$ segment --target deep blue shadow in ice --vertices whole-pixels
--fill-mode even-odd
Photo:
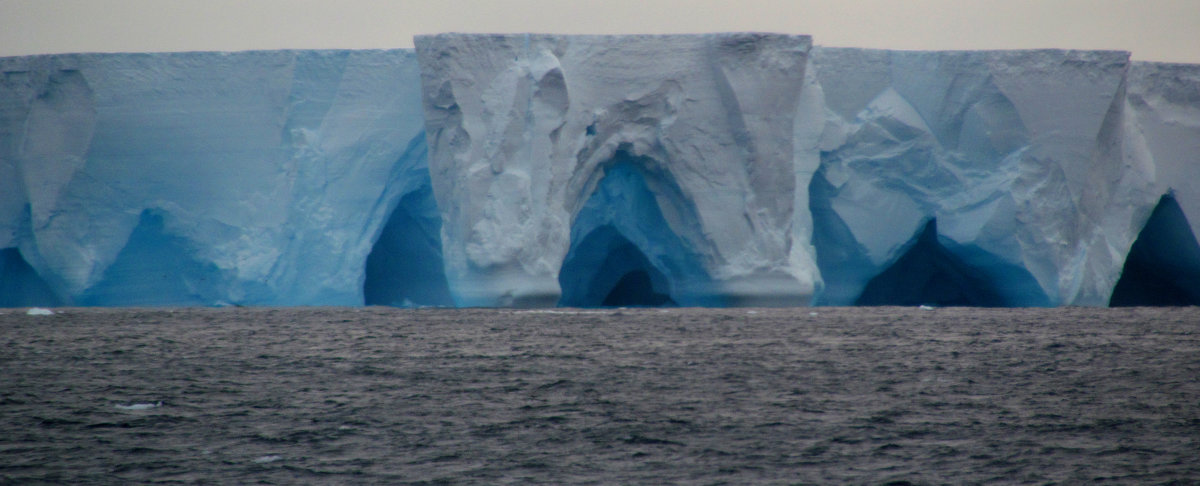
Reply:
[[[709,292],[711,281],[698,256],[668,224],[647,181],[646,160],[618,152],[602,179],[576,215],[571,231],[571,244],[559,275],[562,296],[559,305],[576,307],[625,306],[719,306],[722,302]]]
[[[815,300],[814,305],[923,305],[997,307],[1040,307],[1052,305],[1034,277],[1025,269],[1007,262],[979,248],[958,245],[937,236],[936,220],[930,220],[907,245],[908,249],[890,266],[881,271],[872,264],[865,249],[854,237],[849,228],[830,206],[836,191],[819,171],[810,186],[810,205],[814,220],[813,239],[817,260],[825,286]]]
[[[560,305],[578,307],[617,306],[659,306],[676,304],[669,296],[670,285],[664,273],[655,267],[636,245],[629,241],[613,225],[605,225],[591,231],[577,244],[573,244],[560,274],[563,295]]]
[[[816,252],[816,259],[823,281],[823,288],[814,299],[813,305],[852,305],[862,292],[862,283],[872,277],[877,271],[867,256],[867,251],[857,240],[849,228],[832,207],[831,203],[836,194],[836,190],[825,178],[823,169],[819,169],[811,181],[809,190],[811,210],[813,219],[813,231],[812,242]]]
[[[889,267],[870,280],[855,303],[859,305],[888,305],[911,306],[919,305],[993,307],[1021,305],[1030,305],[1025,302],[1014,302],[1000,286],[1004,281],[992,278],[983,271],[968,264],[940,243],[937,233],[936,220],[929,220],[908,250]]]
[[[17,248],[0,249],[0,307],[24,307],[43,306],[47,307],[62,305],[62,301],[57,297],[47,283],[23,257]]]
[[[85,306],[201,306],[218,304],[226,293],[219,288],[224,278],[215,265],[193,258],[196,250],[187,239],[169,233],[165,228],[163,216],[153,209],[141,212],[140,220],[115,260],[105,271],[102,280],[87,290],[75,303]]]
[[[430,184],[426,184],[405,195],[393,211],[367,259],[363,292],[365,305],[420,306],[452,306],[453,302],[444,271],[440,237],[441,221]]]
[[[1163,196],[1135,241],[1126,259],[1122,274],[1115,287],[1109,302],[1110,306],[1155,306],[1200,305],[1200,248],[1182,209],[1171,194]]]

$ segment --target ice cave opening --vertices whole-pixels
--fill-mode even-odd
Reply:
[[[162,214],[151,209],[141,212],[140,220],[114,261],[105,271],[101,280],[90,288],[78,299],[77,304],[85,306],[200,306],[215,305],[222,302],[226,293],[218,288],[224,279],[214,264],[196,259],[194,246],[188,240],[167,231]]]
[[[612,225],[606,225],[592,231],[578,244],[573,244],[559,277],[563,292],[559,305],[571,307],[631,307],[672,306],[676,304],[670,296],[670,287],[665,275],[653,265],[637,246],[626,238]]]
[[[1115,286],[1109,302],[1109,306],[1177,306],[1200,305],[1200,248],[1185,214],[1172,194],[1167,194],[1162,197],[1133,244],[1126,259],[1121,276]]]
[[[33,307],[37,306],[50,307],[64,304],[55,294],[49,285],[25,259],[17,248],[0,249],[0,307]]]
[[[996,307],[1011,305],[999,288],[978,269],[972,267],[944,247],[938,240],[936,220],[930,220],[918,235],[912,246],[889,267],[870,280],[857,300],[856,305],[887,305],[910,306],[918,305]]]
[[[661,176],[649,175],[645,167],[649,161],[619,151],[605,171],[603,177],[576,215],[571,230],[571,243],[558,277],[562,292],[559,305],[573,307],[635,307],[693,305],[721,305],[702,290],[710,280],[697,255],[671,227],[664,216],[649,180]],[[653,180],[660,189],[669,183],[661,180]]]
[[[364,304],[369,305],[382,305],[408,307],[417,306],[453,306],[454,302],[450,293],[444,268],[440,233],[441,221],[430,184],[426,184],[403,196],[390,216],[367,258],[363,288]]]

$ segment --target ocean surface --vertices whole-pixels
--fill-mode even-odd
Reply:
[[[1200,308],[1045,309],[897,308],[521,310],[412,310],[372,308],[56,309],[54,315],[28,315],[24,309],[0,309],[0,484],[1076,484],[1200,484]]]

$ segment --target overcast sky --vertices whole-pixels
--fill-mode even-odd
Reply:
[[[909,49],[999,49],[1044,48],[1116,49],[1132,51],[1134,59],[1200,63],[1200,0],[593,0],[4,0],[0,0],[0,56],[68,52],[227,50],[294,48],[378,48],[411,47],[413,34],[445,32],[674,33],[733,31],[764,31],[812,35],[819,45]]]

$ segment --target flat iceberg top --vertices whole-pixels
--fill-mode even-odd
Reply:
[[[22,62],[53,58],[132,58],[139,57],[162,58],[185,58],[189,57],[210,59],[224,57],[275,55],[327,54],[331,55],[356,54],[377,54],[382,55],[413,54],[414,48],[390,48],[388,49],[262,49],[231,51],[180,51],[158,52],[81,52],[40,54],[0,57],[0,64],[4,64],[6,69],[9,63],[16,64]]]
[[[492,41],[503,39],[562,39],[592,41],[610,41],[633,42],[645,40],[655,40],[660,41],[729,38],[759,39],[766,38],[788,38],[811,43],[811,36],[802,34],[790,34],[746,31],[739,32],[697,33],[673,34],[567,34],[545,33],[447,33],[425,34],[414,36],[414,43],[425,42],[431,39],[465,39],[469,38]]]

